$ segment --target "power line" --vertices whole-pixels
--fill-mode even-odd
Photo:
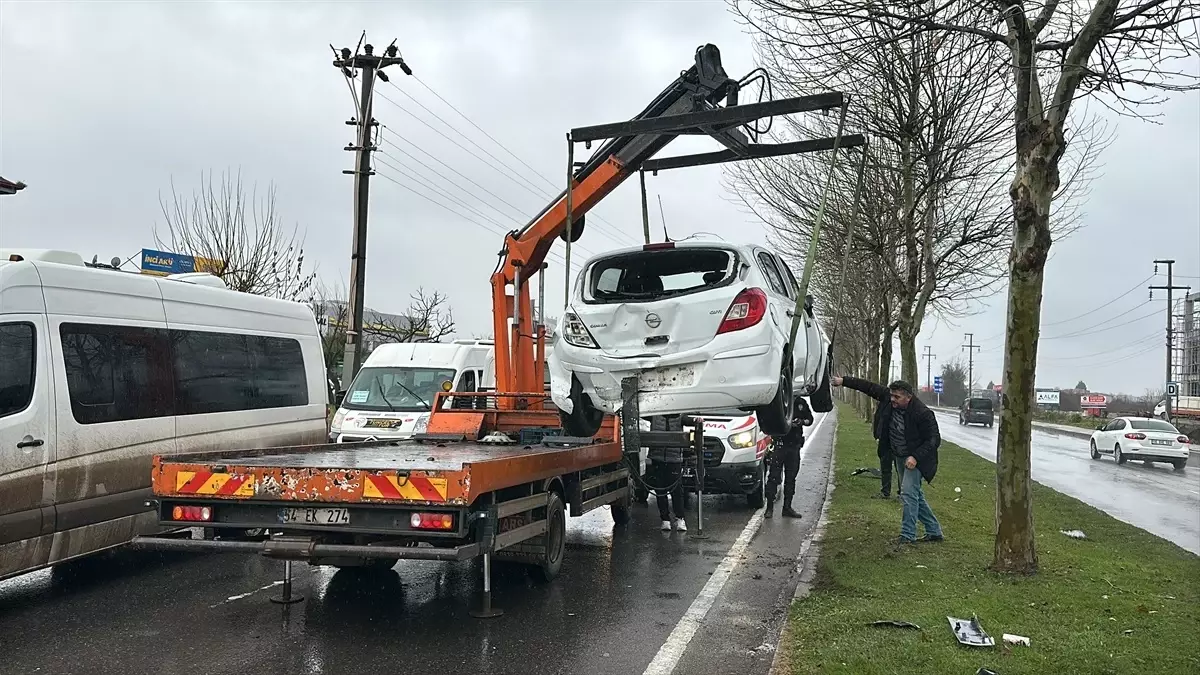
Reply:
[[[1144,316],[1138,317],[1122,323],[1095,330],[1090,329],[1095,328],[1115,319],[1109,319],[1086,329],[1061,335],[1048,337],[1042,337],[1038,340],[1052,340],[1076,337],[1080,337],[1108,331],[1113,329],[1118,328],[1147,319],[1157,313],[1156,311]],[[1139,308],[1150,303],[1147,302],[1132,309]],[[1114,318],[1120,318],[1119,316]]]
[[[1089,311],[1071,318],[1065,319],[1059,321],[1042,324],[1042,328],[1064,324],[1092,314],[1106,308],[1135,291],[1143,288],[1145,283],[1153,279],[1155,275],[1152,275],[1140,281],[1123,293],[1115,298]]]
[[[412,141],[397,134],[397,136],[417,150],[440,164],[505,205],[512,209],[518,214],[523,214],[524,210],[514,205],[488,189],[429,152],[425,150]],[[399,152],[405,155],[446,180],[452,183],[454,182],[421,160],[388,139],[384,138],[382,142],[394,148]],[[512,217],[519,222],[521,215]]]
[[[1090,354],[1059,357],[1039,357],[1051,361],[1062,361],[1091,358],[1093,357],[1120,351],[1127,348],[1135,346],[1143,346],[1147,341],[1156,340],[1159,336],[1157,332],[1144,336],[1125,344],[1113,348]]]

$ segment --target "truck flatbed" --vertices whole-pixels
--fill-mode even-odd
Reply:
[[[579,447],[500,445],[475,442],[428,443],[392,441],[356,444],[328,444],[174,456],[156,456],[153,462],[153,493],[159,497],[207,497],[232,500],[265,499],[276,501],[389,503],[398,501],[470,505],[478,495],[622,461],[620,443],[595,443]]]

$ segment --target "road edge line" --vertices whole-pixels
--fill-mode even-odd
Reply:
[[[717,567],[644,671],[642,675],[671,675],[686,651],[689,644],[730,577],[745,555],[751,541],[762,525],[765,509],[761,508],[756,511]],[[815,437],[830,413],[824,413],[821,419],[812,429],[811,436]]]
[[[825,496],[817,523],[812,535],[803,542],[797,558],[797,570],[799,578],[791,601],[786,609],[782,628],[776,643],[775,655],[767,675],[791,675],[790,665],[782,655],[791,638],[790,619],[790,610],[793,603],[806,597],[811,592],[821,545],[828,521],[828,511],[835,485],[837,419],[835,420]]]

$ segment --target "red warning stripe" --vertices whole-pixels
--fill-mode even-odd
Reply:
[[[248,476],[233,476],[216,491],[215,494],[228,496],[235,494],[238,489],[248,480]]]
[[[189,481],[179,488],[178,493],[194,493],[201,487],[214,475],[210,472],[198,471]]]
[[[409,478],[408,484],[417,489],[426,501],[442,501],[444,498],[425,477],[414,476]]]
[[[396,499],[401,498],[401,494],[394,485],[390,482],[386,476],[367,474],[366,477],[384,498]]]

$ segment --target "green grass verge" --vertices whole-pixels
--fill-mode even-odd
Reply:
[[[900,674],[972,674],[983,665],[1003,675],[1066,673],[1129,674],[1200,672],[1200,558],[1172,544],[1117,520],[1077,500],[1036,484],[1033,488],[1040,574],[1018,578],[988,572],[993,546],[995,465],[947,442],[941,446],[939,473],[925,493],[948,538],[944,544],[923,544],[895,554],[890,543],[899,532],[900,502],[868,499],[880,487],[877,477],[849,475],[857,467],[878,466],[871,431],[846,405],[841,407],[836,445],[836,482],[812,594],[793,605],[786,655],[791,673]],[[1004,632],[1031,637],[1031,647],[970,648],[958,645],[950,631],[946,616],[969,618],[973,613],[998,644]],[[921,631],[867,626],[874,620],[902,620],[919,624]],[[1059,531],[1082,529],[1089,539],[1071,540]]]

